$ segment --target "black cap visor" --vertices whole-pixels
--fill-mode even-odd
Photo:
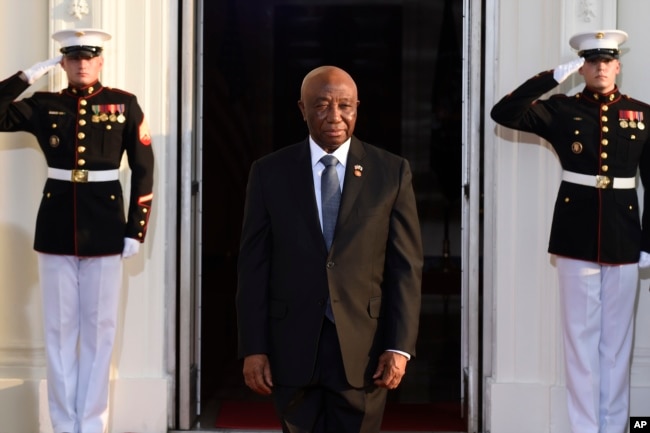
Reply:
[[[81,45],[79,46],[72,46],[61,48],[61,52],[66,58],[88,59],[99,56],[102,51],[102,47],[88,46]]]
[[[600,48],[598,49],[593,49],[580,51],[578,54],[586,60],[589,61],[589,60],[604,59],[610,60],[614,59],[618,59],[619,55],[619,49],[610,49]]]

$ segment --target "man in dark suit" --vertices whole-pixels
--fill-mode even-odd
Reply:
[[[556,152],[564,171],[555,205],[548,252],[554,254],[559,277],[560,298],[563,326],[568,410],[573,433],[626,432],[629,412],[630,372],[635,302],[638,282],[638,268],[649,266],[650,258],[650,138],[645,123],[650,115],[650,106],[620,93],[615,80],[620,71],[619,45],[626,41],[628,34],[619,30],[604,30],[577,34],[571,38],[570,45],[578,51],[579,58],[533,77],[506,96],[493,107],[491,115],[496,122],[511,128],[535,133],[549,141]],[[584,91],[573,95],[558,94],[546,99],[538,99],[575,72],[581,73],[585,82]],[[637,169],[645,186],[643,225],[640,220],[636,181]]]
[[[255,161],[250,171],[239,261],[239,283],[237,299],[240,356],[244,358],[243,372],[246,384],[258,394],[271,395],[285,432],[379,432],[388,389],[397,388],[404,374],[407,362],[415,353],[420,307],[420,288],[423,257],[420,231],[409,165],[406,160],[363,142],[353,136],[359,102],[355,82],[346,71],[332,66],[323,66],[310,71],[303,80],[299,106],[309,130],[309,138]],[[334,155],[337,183],[335,192],[325,192],[320,189],[329,183],[321,157]],[[330,203],[330,195],[340,194],[340,206]],[[331,223],[331,206],[339,209]]]

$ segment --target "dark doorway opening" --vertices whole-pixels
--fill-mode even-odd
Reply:
[[[203,178],[201,326],[200,398],[203,412],[222,400],[256,401],[261,399],[246,388],[241,377],[241,362],[237,360],[234,300],[236,288],[236,264],[249,164],[261,156],[302,139],[308,134],[297,105],[301,80],[310,69],[323,64],[335,64],[349,71],[358,85],[361,102],[355,136],[407,158],[411,162],[425,248],[425,271],[423,281],[423,304],[417,357],[410,362],[401,388],[388,394],[390,403],[459,402],[461,398],[460,260],[461,132],[461,94],[462,0],[348,1],[325,0],[315,5],[313,1],[259,0],[204,0],[203,104]],[[206,417],[202,414],[203,429]]]

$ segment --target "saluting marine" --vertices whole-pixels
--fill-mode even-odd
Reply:
[[[644,185],[650,186],[650,136],[646,127],[650,110],[648,105],[621,93],[614,80],[620,71],[619,46],[627,40],[627,34],[619,30],[603,30],[577,34],[570,39],[570,45],[578,52],[579,58],[533,77],[498,102],[491,111],[492,118],[500,124],[515,129],[534,133],[545,139],[553,146],[563,169],[562,179],[555,204],[548,251],[555,256],[558,271],[564,334],[569,415],[573,433],[625,432],[629,410],[630,363],[639,260],[642,267],[650,265],[650,212],[644,212],[642,225],[635,182],[638,169]],[[538,99],[577,71],[585,78],[585,88],[573,96],[557,94],[545,99]],[[650,209],[650,196],[646,191],[643,209]]]
[[[52,37],[61,44],[61,55],[35,65],[0,82],[0,131],[27,131],[35,136],[47,162],[48,171],[36,222],[34,249],[38,252],[40,280],[43,298],[49,408],[55,433],[105,432],[107,423],[109,369],[116,328],[123,258],[136,254],[147,233],[153,195],[153,175],[154,161],[149,128],[135,96],[122,90],[105,87],[98,80],[103,64],[103,43],[112,37],[99,29],[59,30]],[[58,64],[65,70],[69,86],[57,93],[39,92],[21,100],[15,100],[28,87]],[[120,163],[125,153],[130,167],[130,194],[124,198],[119,176]],[[129,201],[125,216],[125,200]]]

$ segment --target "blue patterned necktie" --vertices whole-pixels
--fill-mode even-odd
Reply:
[[[338,161],[333,155],[325,155],[319,160],[326,166],[321,177],[321,194],[322,216],[323,234],[328,250],[330,249],[332,242],[337,219],[341,195],[340,185],[336,168]]]

